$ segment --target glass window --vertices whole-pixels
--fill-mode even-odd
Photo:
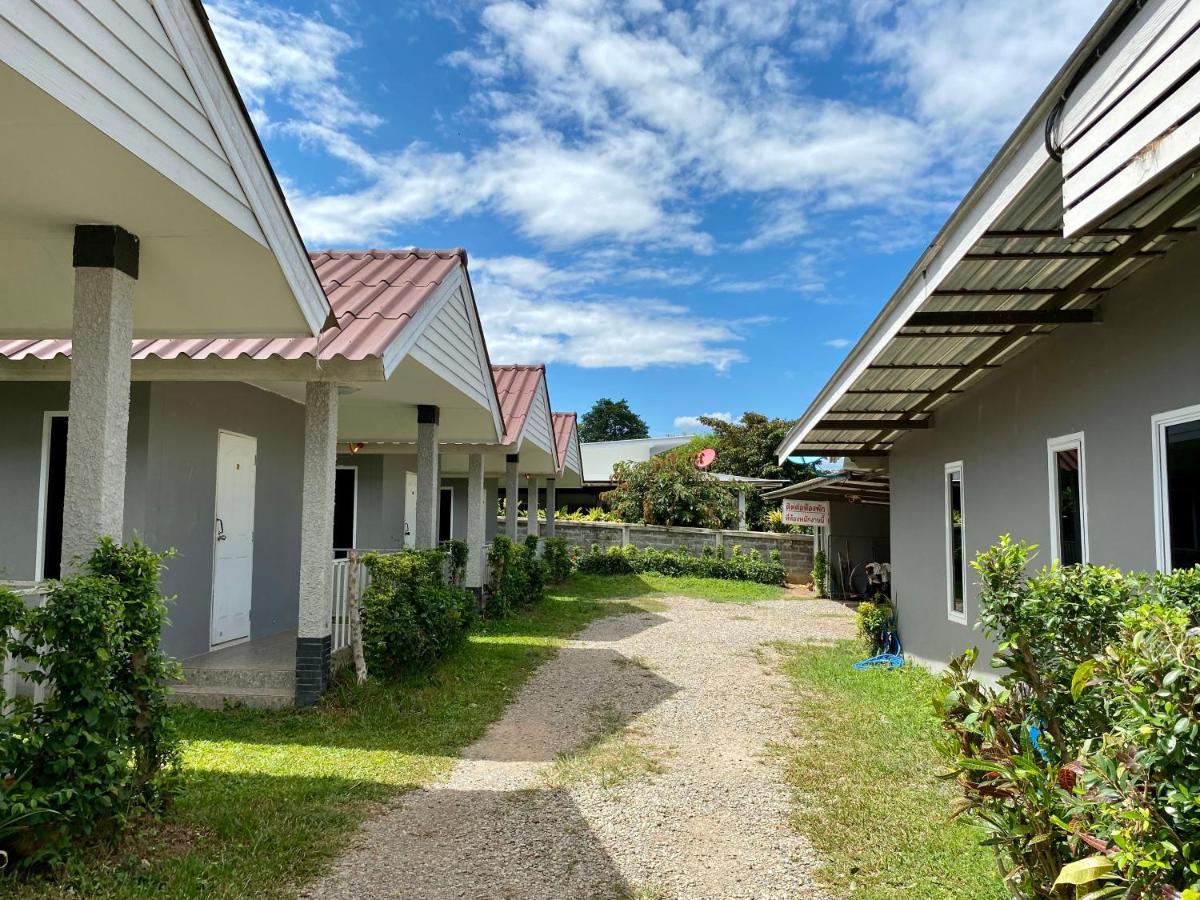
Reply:
[[[1169,570],[1192,567],[1200,563],[1200,420],[1167,425],[1165,429],[1165,493],[1169,556],[1166,566]]]
[[[1048,441],[1050,472],[1051,509],[1051,543],[1052,557],[1063,565],[1074,565],[1087,561],[1086,505],[1084,472],[1083,435],[1077,434]]]
[[[951,463],[945,469],[948,599],[948,614],[951,619],[965,621],[965,575],[963,480],[962,463]]]

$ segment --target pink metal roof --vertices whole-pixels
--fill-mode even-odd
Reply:
[[[529,413],[541,379],[545,378],[545,370],[543,365],[493,365],[492,372],[504,426],[504,444],[511,444],[516,441]]]
[[[577,414],[573,412],[554,412],[552,415],[557,456],[557,467],[560,472],[563,470],[570,444],[572,432],[576,426]]]
[[[464,249],[444,251],[411,250],[327,251],[309,253],[339,325],[326,329],[319,338],[257,338],[141,339],[133,342],[132,355],[133,360],[190,358],[224,360],[316,357],[319,340],[320,359],[344,358],[352,361],[380,357],[409,323],[420,307],[459,266],[466,268],[467,256]],[[71,340],[0,340],[0,357],[18,360],[29,358],[44,360],[70,356]]]

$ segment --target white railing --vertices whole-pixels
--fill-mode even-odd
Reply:
[[[3,693],[3,699],[0,709],[5,714],[11,710],[13,700],[23,694],[30,695],[35,705],[45,702],[49,685],[45,682],[35,682],[28,677],[30,673],[37,670],[36,665],[15,656],[6,649],[3,658],[3,668],[0,677]],[[46,594],[38,587],[26,587],[15,590],[17,594],[25,599],[27,606],[38,608],[46,602]],[[15,640],[21,637],[14,627],[7,630],[9,640]]]
[[[331,648],[334,653],[351,645],[350,596],[351,580],[351,560],[347,558],[333,559],[331,586],[332,592],[332,620],[331,624],[332,644]],[[357,594],[361,598],[370,580],[370,570],[359,560],[357,566]]]

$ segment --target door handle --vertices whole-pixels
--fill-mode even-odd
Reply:
[[[223,525],[222,519],[218,517],[216,520],[218,530],[216,538],[217,541],[226,541],[226,536]]]

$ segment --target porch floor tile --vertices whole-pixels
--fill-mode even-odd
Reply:
[[[218,669],[266,670],[294,670],[296,662],[296,631],[286,631],[281,633],[218,649],[183,660],[182,664],[185,669],[209,668]]]

